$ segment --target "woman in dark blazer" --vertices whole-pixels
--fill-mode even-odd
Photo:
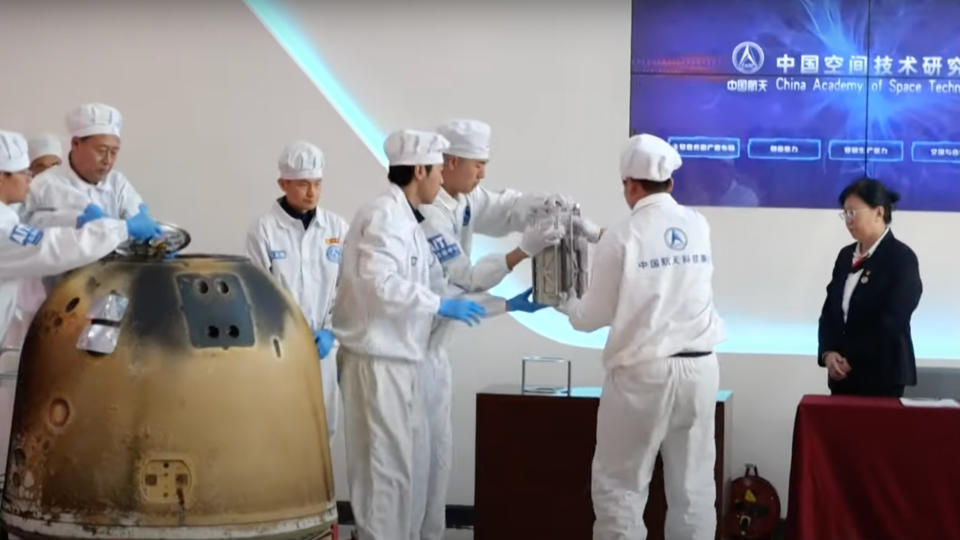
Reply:
[[[894,206],[900,197],[875,179],[862,178],[847,186],[840,195],[841,215],[856,242],[841,249],[836,260],[819,322],[819,364],[828,369],[828,383],[833,395],[845,394],[901,397],[905,385],[916,385],[916,365],[910,327],[910,318],[918,304],[922,290],[917,257],[909,247],[895,238],[889,227]]]

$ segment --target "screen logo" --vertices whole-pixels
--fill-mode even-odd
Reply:
[[[745,41],[737,45],[734,49],[732,57],[732,61],[735,68],[741,73],[750,75],[758,72],[762,67],[765,59],[763,50],[757,43],[750,41]]]

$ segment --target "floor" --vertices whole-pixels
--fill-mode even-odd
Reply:
[[[444,540],[473,540],[473,531],[468,529],[454,530],[450,528],[445,535]],[[782,540],[784,537],[784,524],[782,520],[772,537],[767,540]],[[351,527],[347,526],[343,526],[341,529],[340,540],[349,540],[349,536]]]
[[[448,529],[444,537],[444,540],[473,540],[473,531],[469,529],[459,529],[461,530]],[[340,530],[340,540],[349,540],[350,536],[351,527],[347,526],[342,526]]]
[[[449,529],[444,537],[444,540],[473,540],[473,531],[469,529],[463,529],[457,530]],[[352,528],[348,526],[342,526],[340,529],[340,540],[349,540]],[[783,524],[782,522],[770,540],[782,540],[784,537]],[[10,538],[19,540],[18,537],[10,536]]]

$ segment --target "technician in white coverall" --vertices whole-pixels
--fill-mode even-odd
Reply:
[[[120,149],[121,113],[111,106],[97,103],[90,103],[77,107],[68,114],[66,122],[71,138],[70,150],[67,161],[63,166],[46,170],[35,179],[25,205],[25,220],[32,226],[74,226],[78,215],[91,203],[97,205],[104,216],[122,219],[127,219],[136,215],[143,200],[123,173],[113,168]]]
[[[507,189],[496,191],[480,187],[490,155],[491,128],[478,120],[457,119],[440,126],[437,131],[451,143],[444,153],[443,186],[433,203],[419,206],[425,221],[421,223],[433,253],[442,265],[449,285],[448,294],[482,293],[496,285],[521,261],[558,242],[562,236],[561,230],[541,230],[527,226],[527,216],[532,208],[545,202],[543,195],[526,194]],[[416,514],[423,516],[418,538],[425,540],[441,540],[446,527],[445,519],[446,497],[452,465],[452,426],[451,421],[452,375],[447,348],[453,328],[452,322],[438,320],[431,337],[427,361],[421,365],[421,384],[426,405],[428,445],[417,453],[417,477],[428,479],[416,495]],[[482,258],[475,264],[470,263],[473,231],[491,236],[503,236],[512,232],[524,232],[519,246],[508,253],[493,253]],[[509,300],[486,294],[472,294],[468,296],[483,304],[489,317],[509,311],[534,312],[544,307],[529,301],[529,290]]]
[[[3,348],[19,349],[21,346],[34,314],[47,295],[41,277],[29,277],[21,280],[19,285],[15,313],[9,324],[6,336],[1,343]],[[62,149],[59,137],[51,134],[46,134],[28,140],[28,150],[30,162],[29,172],[35,177],[47,169],[61,165],[62,159]],[[7,206],[20,216],[22,221],[25,215],[24,203],[15,203]]]
[[[51,134],[45,134],[28,140],[28,146],[30,161],[30,170],[34,177],[51,168],[60,166],[62,163],[62,147],[60,139],[57,135]]]
[[[333,317],[334,332],[341,345],[337,356],[344,409],[344,426],[350,499],[360,540],[409,540],[419,536],[419,523],[414,515],[414,494],[417,480],[414,469],[414,454],[423,448],[425,414],[419,379],[419,366],[426,358],[431,329],[436,315],[475,324],[486,314],[483,307],[465,298],[443,298],[431,290],[431,284],[442,281],[442,270],[430,250],[419,222],[423,216],[415,209],[434,200],[443,180],[439,169],[449,142],[437,133],[406,130],[392,133],[383,144],[390,163],[388,191],[357,211],[345,241],[339,287]]]
[[[278,164],[280,175],[278,184],[284,195],[275,201],[268,212],[256,221],[247,235],[247,254],[255,264],[271,274],[296,300],[313,332],[321,360],[324,400],[331,447],[336,433],[340,401],[332,325],[332,312],[335,299],[343,245],[348,229],[348,223],[337,214],[319,207],[324,163],[324,156],[320,149],[307,141],[297,141],[287,146],[280,155]]]
[[[715,455],[714,428],[715,397],[718,389],[718,365],[713,349],[724,337],[723,325],[713,306],[710,230],[706,219],[697,211],[681,206],[672,197],[673,173],[682,163],[675,149],[658,137],[646,134],[631,137],[622,152],[620,166],[625,200],[632,210],[630,217],[605,231],[593,251],[589,289],[579,301],[573,296],[560,307],[577,330],[590,331],[609,325],[611,330],[603,353],[606,374],[597,419],[597,443],[592,470],[592,497],[596,516],[594,540],[636,540],[646,538],[642,515],[647,501],[649,483],[657,453],[662,449],[668,510],[665,538],[704,540],[713,538],[716,530],[714,469]]]
[[[113,251],[118,245],[130,238],[146,241],[161,233],[157,223],[143,211],[126,221],[111,219],[90,220],[77,228],[71,227],[38,229],[21,224],[17,215],[8,205],[23,201],[27,194],[31,181],[27,144],[23,136],[16,132],[0,131],[0,339],[5,336],[14,312],[20,278],[58,273],[93,262]]]
[[[66,163],[61,166],[49,168],[34,178],[31,188],[20,214],[23,222],[34,227],[74,227],[100,217],[110,217],[125,220],[137,215],[143,200],[124,175],[113,167],[120,149],[121,113],[111,106],[97,103],[88,103],[75,108],[66,115],[66,128],[71,137],[70,149]],[[35,278],[25,280],[19,298],[15,325],[22,334],[46,296],[46,292],[60,279],[55,275],[44,279],[42,284]]]

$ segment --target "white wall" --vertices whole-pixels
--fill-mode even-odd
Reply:
[[[328,155],[323,204],[346,217],[385,186],[384,172],[374,157],[242,2],[42,1],[0,0],[0,47],[5,53],[0,104],[0,127],[32,133],[63,130],[63,114],[76,103],[97,100],[115,105],[125,114],[124,145],[118,165],[138,187],[158,217],[186,226],[194,236],[193,252],[239,252],[246,227],[277,196],[275,158],[287,141],[303,137],[318,143]],[[488,168],[487,184],[541,192],[559,191],[576,197],[595,220],[608,224],[627,213],[620,195],[616,154],[628,130],[630,2],[393,2],[358,0],[350,2],[286,2],[310,41],[355,100],[384,132],[401,127],[430,127],[452,116],[480,117],[494,125],[494,158]],[[708,209],[703,210],[713,223],[718,308],[731,322],[731,343],[756,343],[789,325],[801,325],[815,348],[815,322],[836,250],[849,239],[833,211]],[[734,392],[734,471],[754,462],[786,498],[794,410],[802,394],[826,392],[824,375],[811,356],[722,354],[721,384]],[[599,351],[560,345],[528,330],[507,316],[459,333],[451,355],[455,360],[455,469],[449,503],[472,504],[475,393],[490,384],[519,381],[521,356],[554,353],[574,359],[574,384],[601,385]],[[897,213],[896,230],[919,254],[926,291],[916,320],[919,332],[935,339],[956,339],[960,286],[953,276],[946,232],[960,225],[955,214]],[[342,453],[337,453],[338,493],[345,499]],[[528,280],[529,267],[523,266],[515,274]],[[769,350],[790,350],[773,342]]]

